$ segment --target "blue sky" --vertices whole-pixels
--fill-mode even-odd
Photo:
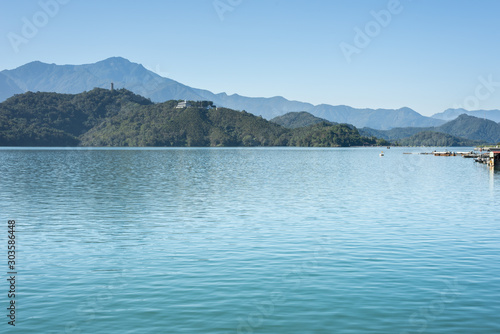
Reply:
[[[91,63],[113,56],[121,56],[138,63],[162,75],[194,87],[249,96],[278,96],[318,104],[349,105],[355,107],[386,108],[410,107],[427,116],[456,106],[471,109],[500,109],[500,19],[500,2],[495,0],[466,1],[456,0],[370,0],[360,1],[318,0],[105,0],[0,1],[0,69],[11,69],[35,60],[59,64],[78,64]],[[25,28],[26,23],[35,24],[36,32]]]

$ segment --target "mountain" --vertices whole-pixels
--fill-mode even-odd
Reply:
[[[154,102],[159,102],[182,99],[198,101],[205,100],[213,101],[216,105],[238,110],[245,110],[255,115],[259,115],[269,119],[291,112],[304,111],[332,122],[353,124],[358,127],[369,127],[377,129],[387,129],[410,126],[421,127],[437,126],[443,124],[443,120],[423,116],[408,108],[404,108],[396,110],[388,109],[357,109],[346,106],[321,105],[315,106],[309,103],[288,100],[282,97],[261,98],[257,97],[247,97],[236,94],[230,95],[223,93],[215,94],[207,90],[193,88],[168,78],[164,78],[148,70],[139,64],[133,63],[121,57],[113,57],[93,64],[79,65],[62,65],[48,64],[37,61],[29,63],[12,70],[5,70],[0,73],[0,102],[13,95],[29,91],[54,92],[60,93],[75,94],[95,88],[108,88],[112,81],[117,88],[125,88],[137,94],[149,98]]]
[[[114,57],[93,64],[79,65],[64,65],[46,64],[38,61],[27,64],[13,70],[5,70],[0,73],[6,80],[10,80],[14,85],[15,90],[0,97],[4,99],[14,94],[29,91],[35,91],[66,93],[75,94],[95,88],[108,88],[112,81],[117,88],[125,88],[135,93],[149,98],[155,102],[183,99],[190,100],[210,100],[218,105],[240,110],[246,110],[257,115],[280,115],[284,113],[314,107],[311,104],[287,100],[281,97],[265,98],[251,98],[234,94],[229,96],[225,93],[215,94],[206,90],[192,88],[170,79],[162,77],[148,70],[139,64],[133,63],[121,57]]]
[[[462,114],[455,119],[442,125],[437,127],[419,128],[410,127],[406,128],[396,128],[389,130],[379,130],[368,128],[364,128],[360,130],[360,133],[365,136],[373,136],[392,141],[410,137],[424,131],[429,131],[443,133],[456,137],[469,140],[481,141],[491,143],[496,143],[500,141],[500,123],[496,123],[493,121]]]
[[[0,101],[3,101],[9,97],[15,95],[15,94],[19,94],[24,92],[14,81],[4,74],[5,73],[0,72]]]
[[[112,81],[117,88],[125,88],[137,94],[150,98],[154,101],[160,102],[171,99],[204,100],[194,89],[170,79],[164,78],[148,70],[139,64],[133,63],[121,57],[114,57],[93,64],[79,65],[62,65],[48,64],[36,61],[27,64],[13,70],[5,70],[0,73],[15,83],[22,92],[31,91],[53,92],[75,94],[95,88],[109,88]]]
[[[435,131],[435,127],[426,127],[428,128],[420,127],[413,127],[395,128],[388,130],[379,130],[366,127],[358,130],[363,136],[372,136],[383,139],[392,141],[410,137],[420,132],[425,131]]]
[[[356,128],[348,125],[323,123],[297,129],[289,129],[244,111],[237,111],[220,107],[216,109],[211,101],[188,101],[186,106],[181,106],[178,100],[171,100],[161,103],[155,103],[126,89],[114,90],[96,88],[90,91],[78,94],[36,93],[29,92],[13,96],[0,104],[0,146],[180,146],[305,146],[328,147],[371,145],[385,142],[361,136]]]
[[[451,147],[470,146],[474,146],[484,144],[484,142],[466,139],[453,136],[443,133],[431,131],[422,131],[408,138],[403,139],[398,142],[399,145],[406,146],[439,146],[443,147],[447,146]]]
[[[152,105],[151,101],[125,90],[118,92],[113,92],[102,89],[93,90],[75,95],[52,93],[34,93],[30,92],[13,96],[0,104],[0,146],[77,146],[80,141],[79,137],[108,118],[134,107]]]
[[[293,129],[294,128],[306,127],[312,125],[318,124],[323,122],[332,124],[332,123],[324,119],[315,116],[307,112],[290,112],[284,115],[276,117],[270,120],[272,122],[280,125],[284,127]]]
[[[459,137],[475,140],[485,141],[489,143],[496,143],[500,141],[500,123],[496,123],[493,121],[462,114],[457,118],[437,128],[438,131]]]
[[[396,127],[428,127],[442,125],[444,121],[423,116],[409,108],[403,108],[395,110],[391,109],[356,109],[346,106],[318,105],[308,112],[318,117],[326,119],[330,121],[341,123],[348,123],[360,128],[367,127],[384,130],[390,129]]]
[[[500,122],[500,110],[476,110],[470,111],[463,109],[448,109],[443,112],[435,114],[436,115],[430,116],[433,118],[448,121],[454,120],[454,119],[463,114],[480,118],[487,119],[491,120],[495,122]]]
[[[301,110],[309,110],[314,107],[312,104],[296,101],[291,101],[281,97],[261,98],[263,97],[245,97],[237,94],[229,95],[225,93],[214,94],[208,91],[196,90],[204,99],[214,101],[215,104],[229,108],[239,110],[243,110],[265,118],[270,119],[291,112],[295,112]]]

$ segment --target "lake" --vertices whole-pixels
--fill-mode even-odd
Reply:
[[[0,283],[1,332],[24,333],[301,333],[500,333],[500,216],[498,212],[500,193],[500,173],[461,157],[440,157],[402,154],[406,152],[431,152],[434,148],[391,148],[380,158],[380,148],[315,149],[311,148],[76,149],[6,148],[0,150],[0,210],[3,229],[0,236],[2,278],[7,276],[7,220],[16,220],[16,327],[7,325],[8,281]]]

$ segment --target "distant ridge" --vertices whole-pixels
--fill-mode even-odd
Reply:
[[[238,110],[243,110],[270,119],[291,112],[306,111],[317,117],[323,118],[332,122],[352,124],[358,127],[370,127],[376,129],[390,129],[396,127],[422,127],[437,126],[446,122],[440,119],[423,116],[409,108],[393,109],[358,109],[347,106],[335,106],[323,104],[315,106],[309,103],[288,100],[282,97],[261,98],[253,97],[247,97],[236,94],[230,95],[223,93],[215,94],[207,90],[193,88],[171,79],[162,77],[138,64],[121,57],[113,57],[93,64],[77,65],[64,65],[48,64],[37,61],[29,63],[12,70],[5,70],[0,72],[0,102],[13,95],[30,91],[65,93],[76,94],[96,88],[108,88],[113,81],[116,88],[125,88],[135,93],[148,98],[155,102],[183,99],[192,100],[206,100],[213,101],[216,105]]]
[[[324,104],[315,107],[308,111],[315,116],[339,123],[345,123],[352,124],[359,128],[365,127],[369,127],[377,129],[386,130],[396,127],[424,127],[437,126],[445,123],[445,121],[423,116],[410,108],[390,109],[357,109],[347,106],[333,106]]]
[[[432,118],[448,121],[456,119],[459,116],[463,114],[480,118],[487,119],[491,120],[495,122],[500,122],[500,110],[477,110],[469,111],[461,108],[459,109],[448,109],[441,113],[438,113],[432,116]]]
[[[419,128],[412,127],[404,128],[396,128],[386,131],[367,128],[360,129],[360,134],[367,136],[373,136],[393,141],[410,137],[425,131],[437,132],[447,134],[459,138],[471,140],[480,141],[491,143],[496,143],[500,142],[500,123],[464,114],[463,114],[455,119],[437,127]]]

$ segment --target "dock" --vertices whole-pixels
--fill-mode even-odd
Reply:
[[[488,149],[489,153],[489,159],[487,162],[488,166],[489,166],[492,168],[500,168],[500,148],[498,147],[494,147],[496,148],[490,148]]]
[[[446,151],[442,152],[438,152],[434,151],[433,154],[435,156],[456,156],[456,153],[454,152]]]
[[[431,155],[443,157],[460,156],[464,158],[469,158],[474,159],[474,162],[485,164],[491,167],[491,168],[500,169],[500,146],[496,146],[494,147],[488,147],[474,148],[474,151],[464,152],[458,152],[444,151],[440,152],[436,151],[431,152],[407,153],[402,153],[405,154]]]

